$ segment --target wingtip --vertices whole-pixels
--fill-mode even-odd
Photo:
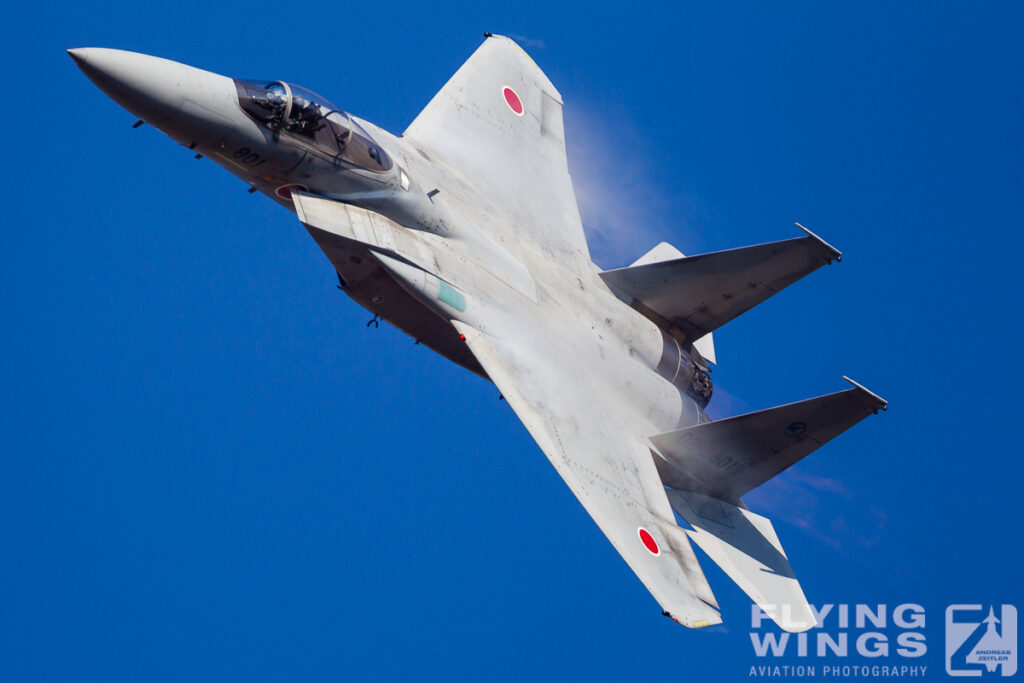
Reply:
[[[719,625],[723,623],[720,615],[715,610],[702,610],[703,613],[693,614],[687,614],[680,617],[668,611],[663,609],[661,614],[674,622],[683,626],[689,629],[702,629],[711,626]]]
[[[858,389],[862,391],[879,404],[879,409],[885,411],[887,408],[888,401],[884,399],[849,377],[845,375],[841,377]]]
[[[780,628],[785,631],[791,633],[801,633],[809,630],[817,626],[817,621],[813,619],[809,622],[783,622],[781,623],[777,622]]]
[[[798,222],[794,222],[795,226],[814,239],[827,249],[830,253],[827,259],[830,265],[833,261],[841,263],[842,257],[842,252],[837,249],[819,236]]]
[[[705,619],[687,622],[688,621],[682,621],[667,610],[663,610],[661,614],[676,623],[691,629],[700,629],[721,623],[721,620],[713,621],[709,619]]]

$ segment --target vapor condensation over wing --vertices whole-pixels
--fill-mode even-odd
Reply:
[[[685,207],[693,205],[689,197],[673,197],[663,184],[664,168],[658,160],[661,155],[651,152],[658,147],[656,142],[644,138],[623,113],[600,109],[585,103],[571,103],[565,108],[567,149],[570,172],[593,259],[605,268],[626,266],[660,241],[669,241],[685,253],[697,251],[688,237],[691,231]]]

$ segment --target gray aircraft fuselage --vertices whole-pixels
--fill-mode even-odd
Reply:
[[[843,391],[712,422],[703,413],[713,391],[706,359],[715,362],[712,331],[807,275],[842,258],[839,251],[801,225],[802,237],[686,257],[667,242],[658,245],[629,267],[602,271],[590,259],[568,167],[561,94],[528,55],[508,37],[490,35],[398,138],[343,111],[319,95],[282,81],[261,82],[233,79],[158,58],[124,51],[91,48],[68,51],[84,73],[124,108],[295,213],[336,270],[340,287],[363,307],[458,364],[492,381],[574,495],[670,618],[693,629],[721,623],[720,609],[690,543],[698,544],[784,631],[805,632],[817,622],[770,520],[747,509],[741,498],[864,418],[886,408],[886,401],[857,383]]]
[[[438,305],[437,297],[423,296],[398,274],[400,263],[385,269],[375,254],[354,245],[339,258],[332,258],[342,290],[361,305],[455,363],[487,377],[448,320],[463,320],[486,330],[490,319],[514,317],[527,302],[537,307],[532,316],[539,334],[549,335],[551,344],[579,346],[580,370],[616,397],[620,417],[640,433],[656,433],[707,421],[703,409],[712,393],[706,365],[687,340],[672,338],[646,316],[617,297],[597,276],[600,270],[585,253],[554,260],[547,245],[517,238],[504,227],[516,221],[456,169],[431,157],[431,153],[339,109],[317,94],[284,82],[237,80],[156,57],[117,50],[85,48],[68,51],[82,71],[125,109],[199,155],[213,161],[294,213],[293,191],[341,202],[379,214],[403,228],[438,237],[451,249],[433,259],[453,260],[447,267],[462,271],[470,304],[463,312]]]

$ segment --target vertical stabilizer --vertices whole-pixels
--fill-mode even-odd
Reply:
[[[629,266],[634,267],[679,259],[685,256],[682,252],[672,245],[666,242],[661,242]],[[695,341],[693,345],[704,359],[713,364],[717,364],[712,333],[709,332]]]

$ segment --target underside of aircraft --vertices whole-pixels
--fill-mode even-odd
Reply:
[[[816,620],[770,520],[747,509],[741,498],[887,403],[854,381],[842,392],[713,422],[704,411],[713,394],[714,330],[821,267],[841,260],[839,251],[808,230],[792,239],[688,257],[662,242],[629,267],[604,271],[591,262],[569,172],[560,94],[530,57],[511,39],[491,34],[399,137],[345,112],[312,91],[284,82],[233,79],[147,55],[95,48],[68,51],[85,74],[126,109],[196,153],[209,158],[295,214],[333,266],[340,287],[355,301],[453,362],[493,382],[573,493],[661,606],[664,614],[692,629],[721,623],[720,610],[691,545],[691,540],[782,628],[796,633],[813,627]]]

